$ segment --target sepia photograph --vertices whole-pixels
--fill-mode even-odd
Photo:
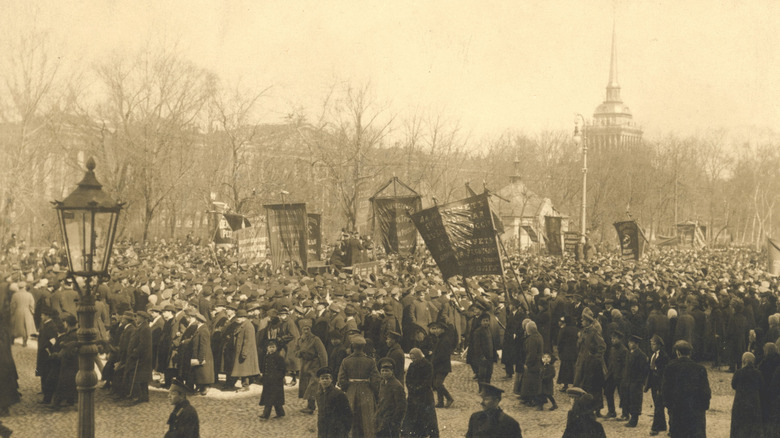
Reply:
[[[98,437],[573,438],[668,436],[675,438],[780,438],[780,25],[780,2],[772,0],[438,0],[420,1],[188,0],[0,0],[0,438]]]

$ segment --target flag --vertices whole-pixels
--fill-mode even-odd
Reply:
[[[497,275],[502,273],[501,261],[487,193],[478,195],[441,206],[432,207],[413,214],[411,218],[440,269],[445,279],[458,274],[465,277],[477,275]]]
[[[561,217],[545,216],[545,227],[546,243],[549,255],[562,256],[562,252]]]
[[[767,238],[768,260],[767,272],[771,275],[780,275],[780,243],[770,238]]]
[[[410,218],[409,214],[421,209],[421,199],[418,195],[408,197],[378,198],[372,200],[375,219],[378,225],[379,239],[387,254],[399,253],[399,254],[412,254],[416,248],[417,236],[416,229]]]
[[[624,259],[631,259],[638,260],[641,258],[643,251],[645,238],[638,225],[634,220],[613,223],[618,235],[619,242],[621,247],[621,254]]]
[[[266,211],[268,235],[272,264],[274,268],[281,266],[286,261],[297,262],[304,270],[307,266],[307,223],[306,204],[301,203],[297,204],[276,204],[264,205]]]

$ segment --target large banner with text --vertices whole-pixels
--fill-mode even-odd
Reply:
[[[639,260],[643,253],[645,239],[636,221],[629,221],[617,222],[613,224],[616,229],[621,249],[621,254],[623,259],[628,259]]]
[[[274,268],[279,267],[286,261],[297,263],[305,270],[307,266],[307,259],[308,245],[307,238],[308,218],[306,212],[306,203],[296,204],[275,204],[263,205],[266,211],[269,247],[271,252],[271,260]]]
[[[378,226],[379,237],[386,253],[408,254],[413,253],[416,247],[417,237],[416,229],[410,218],[411,214],[421,209],[421,199],[419,196],[384,198],[372,199],[375,219]]]
[[[465,277],[477,275],[498,275],[502,273],[500,256],[496,237],[496,233],[487,193],[481,194],[440,206],[436,206],[413,214],[412,219],[445,278],[460,274]]]

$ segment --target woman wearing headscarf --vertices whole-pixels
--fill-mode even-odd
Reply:
[[[730,438],[759,438],[763,436],[761,401],[760,392],[765,385],[760,371],[755,368],[755,356],[749,352],[745,352],[742,356],[742,367],[734,373],[731,384],[735,392],[732,408]]]

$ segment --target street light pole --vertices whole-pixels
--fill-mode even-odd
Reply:
[[[95,413],[94,392],[98,382],[95,366],[95,360],[99,350],[96,344],[98,333],[94,323],[96,310],[93,289],[94,284],[107,276],[119,215],[123,205],[115,201],[106,193],[102,191],[102,186],[97,180],[94,173],[95,161],[91,157],[87,163],[87,171],[76,189],[62,201],[55,201],[61,233],[68,260],[68,275],[72,277],[81,277],[85,279],[84,290],[74,281],[79,294],[79,304],[77,310],[79,326],[77,333],[78,343],[79,369],[75,378],[78,392],[78,437],[83,438],[95,438]]]
[[[587,228],[586,224],[587,194],[587,174],[588,170],[587,165],[587,141],[584,130],[586,121],[583,116],[578,113],[575,119],[575,125],[573,139],[576,145],[582,145],[582,156],[583,160],[582,175],[582,190],[581,213],[581,242],[584,247]],[[580,127],[580,123],[582,123],[582,127]]]

